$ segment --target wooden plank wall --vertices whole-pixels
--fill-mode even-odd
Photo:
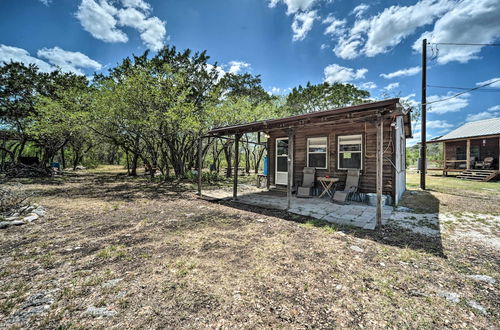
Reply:
[[[356,123],[354,124],[332,125],[332,124],[317,126],[297,128],[295,138],[294,183],[297,184],[301,182],[302,178],[302,171],[307,163],[306,159],[307,155],[306,148],[307,138],[328,136],[328,169],[325,170],[317,169],[317,176],[322,176],[327,175],[345,180],[346,170],[337,170],[337,138],[341,135],[349,135],[362,134],[364,138],[364,146],[363,168],[360,180],[360,192],[375,192],[376,188],[376,127],[370,123]],[[274,183],[275,167],[275,139],[288,136],[285,131],[274,131],[269,133],[270,137],[270,178],[273,185]],[[393,187],[394,173],[393,168],[389,160],[385,159],[383,169],[384,194],[389,194],[393,195],[394,191]],[[384,121],[384,149],[388,148],[383,157],[393,159],[392,154],[394,150],[393,142],[389,143],[393,138],[391,131],[390,120]]]

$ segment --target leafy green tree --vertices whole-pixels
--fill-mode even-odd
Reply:
[[[339,107],[363,103],[366,102],[369,97],[369,92],[359,89],[351,84],[345,84],[337,83],[331,84],[327,82],[315,85],[308,82],[305,87],[299,86],[292,89],[291,93],[287,96],[285,106],[287,112],[292,115],[308,113],[318,111],[327,110]]]

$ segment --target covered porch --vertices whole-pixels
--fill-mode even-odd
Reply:
[[[444,141],[430,141],[427,143],[442,143],[442,150],[443,154],[441,166],[436,168],[431,168],[427,169],[441,171],[445,177],[450,173],[456,172],[460,173],[458,177],[466,179],[476,179],[480,181],[487,181],[495,177],[500,171],[499,165],[500,145],[500,136],[484,136],[482,137],[475,137]]]

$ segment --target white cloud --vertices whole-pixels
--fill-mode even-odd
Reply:
[[[344,33],[345,29],[345,25],[347,22],[345,19],[341,20],[336,19],[334,16],[330,15],[329,16],[321,22],[324,24],[328,24],[328,27],[325,29],[324,34],[327,35],[340,35]]]
[[[230,61],[228,64],[229,68],[228,72],[234,74],[236,74],[242,71],[242,70],[250,68],[251,65],[248,63],[241,61]]]
[[[500,111],[500,105],[495,105],[497,106],[493,106],[489,108],[488,107],[488,111]]]
[[[151,10],[151,6],[149,4],[142,0],[121,0],[122,3],[124,7],[129,8],[137,8],[147,11]]]
[[[49,7],[52,2],[52,0],[38,0],[41,2],[46,6]]]
[[[59,67],[62,71],[67,72],[72,72],[81,75],[85,74],[78,68],[87,68],[99,70],[102,66],[97,61],[93,60],[83,53],[77,52],[66,51],[58,47],[55,47],[50,49],[46,48],[40,49],[37,53],[38,57],[43,58],[55,66]]]
[[[442,114],[450,112],[456,112],[468,106],[469,102],[469,98],[470,94],[466,93],[450,99],[449,99],[446,99],[455,94],[452,92],[448,92],[448,94],[440,96],[436,95],[432,95],[427,97],[427,103],[431,103],[437,101],[445,99],[447,100],[428,105],[427,108],[430,113]]]
[[[359,79],[363,79],[368,71],[366,68],[359,69],[355,70],[356,69],[341,66],[337,64],[332,64],[325,67],[324,71],[325,81],[330,83],[341,82],[346,82]]]
[[[294,18],[292,23],[293,39],[295,41],[301,41],[306,37],[308,32],[312,29],[312,26],[315,20],[319,18],[316,14],[316,11],[310,11],[308,12],[298,13],[294,15]]]
[[[352,10],[351,14],[353,14],[357,17],[355,18],[360,18],[369,8],[370,6],[366,4],[363,3],[357,6]]]
[[[323,50],[329,48],[329,45],[327,44],[321,44],[320,49]]]
[[[493,78],[488,80],[476,83],[476,86],[479,86],[489,84],[487,87],[500,87],[500,78],[496,77],[498,78]]]
[[[127,42],[128,38],[127,35],[116,27],[117,21],[114,16],[117,14],[117,9],[106,2],[106,0],[102,0],[99,4],[92,0],[82,0],[77,12],[76,16],[82,25],[84,29],[97,39],[107,42]]]
[[[454,3],[452,8],[436,21],[432,31],[425,32],[413,45],[413,49],[421,52],[421,39],[426,38],[431,42],[477,43],[491,43],[500,37],[500,4],[498,0],[465,0]],[[452,61],[463,63],[467,62],[472,59],[476,59],[483,46],[456,46],[438,45],[439,52],[437,58],[438,64],[445,64]]]
[[[373,89],[377,87],[377,86],[374,82],[370,81],[368,82],[366,82],[359,85],[360,88],[365,89]]]
[[[420,66],[414,66],[416,67],[412,67],[404,69],[398,70],[394,72],[386,74],[382,73],[380,76],[386,79],[391,79],[397,77],[406,76],[410,76],[418,74],[421,70]]]
[[[381,12],[371,17],[364,19],[358,18],[355,22],[352,29],[346,29],[347,32],[339,39],[335,51],[336,55],[344,59],[351,59],[361,55],[365,55],[370,57],[390,51],[393,47],[397,45],[404,39],[415,32],[417,28],[433,23],[439,17],[448,11],[455,3],[451,0],[422,0],[411,6],[393,6],[386,8]]]
[[[149,17],[151,8],[149,4],[142,0],[122,0],[121,2],[124,8],[119,9],[116,2],[109,2],[109,0],[101,0],[97,3],[96,0],[82,0],[76,15],[85,30],[92,34],[97,39],[107,42],[128,42],[128,36],[118,27],[131,27],[139,31],[141,39],[147,47],[153,50],[158,50],[163,47],[163,43],[166,33],[165,22],[154,16]]]
[[[427,128],[438,129],[448,129],[453,127],[453,125],[444,120],[429,120],[431,121],[427,121],[426,126]]]
[[[15,62],[20,62],[26,65],[34,64],[38,67],[40,71],[45,72],[49,72],[54,70],[51,65],[44,61],[30,55],[29,52],[24,49],[0,44],[0,62],[8,62],[12,61]]]
[[[0,45],[0,62],[9,62],[11,61],[24,63],[25,65],[34,64],[43,72],[50,72],[59,69],[64,72],[72,72],[77,74],[84,75],[81,69],[101,69],[101,64],[96,61],[91,59],[83,53],[77,52],[66,51],[58,47],[55,47],[50,49],[46,48],[40,49],[37,53],[38,58],[31,56],[25,49],[4,45]],[[48,60],[46,61],[39,58],[41,58]]]
[[[418,102],[413,98],[417,95],[414,93],[412,93],[406,96],[402,97],[399,98],[401,99],[409,106],[414,109],[417,109],[419,105],[419,102]]]
[[[500,117],[500,113],[495,113],[484,111],[485,112],[480,112],[475,114],[471,114],[467,115],[466,120],[467,122],[476,121],[487,119],[495,118]]]
[[[393,82],[395,83],[391,83],[384,87],[384,89],[388,91],[393,89],[399,87],[399,82]]]
[[[299,11],[306,11],[312,7],[312,5],[318,0],[269,0],[269,5],[267,5],[271,8],[274,8],[280,2],[282,2],[286,4],[287,8],[287,15],[294,14]]]

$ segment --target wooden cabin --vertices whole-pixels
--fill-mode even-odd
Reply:
[[[380,165],[383,169],[380,183],[383,194],[392,196],[394,202],[398,202],[406,187],[406,165],[405,158],[406,138],[411,137],[411,123],[409,111],[401,106],[398,98],[282,118],[224,127],[213,129],[208,133],[212,136],[234,136],[238,141],[241,134],[253,132],[263,132],[268,136],[267,143],[269,185],[289,188],[299,185],[302,179],[302,171],[304,167],[316,167],[316,176],[338,177],[343,180],[348,169],[360,169],[360,193],[377,193],[377,163],[383,159]]]
[[[500,146],[500,117],[467,123],[463,125],[443,136],[431,140],[426,143],[443,143],[443,158],[442,167],[436,168],[429,168],[428,170],[433,170],[442,171],[444,176],[454,172],[459,172],[458,178],[460,178],[478,181],[488,181],[494,179],[500,172],[499,164]]]

